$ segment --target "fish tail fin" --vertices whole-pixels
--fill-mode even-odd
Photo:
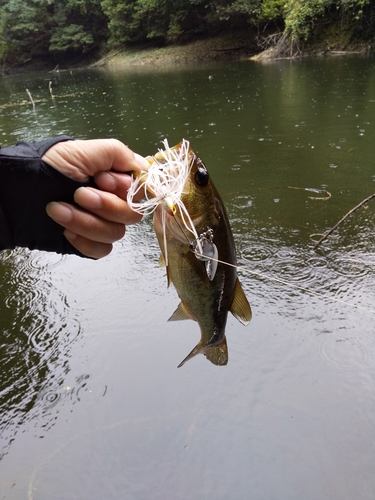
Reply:
[[[211,345],[207,346],[204,353],[208,360],[214,364],[218,366],[225,366],[228,362],[228,352],[226,338],[225,336],[221,343],[217,345]]]
[[[207,358],[210,361],[214,364],[220,366],[225,366],[228,362],[228,352],[226,338],[224,338],[219,344],[215,345],[208,345],[204,346],[200,341],[183,361],[178,365],[178,368],[182,366],[189,360],[199,354],[204,354]]]

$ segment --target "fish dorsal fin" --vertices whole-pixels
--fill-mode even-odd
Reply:
[[[242,324],[247,325],[251,319],[252,316],[250,304],[249,303],[242,288],[241,284],[237,278],[235,286],[234,296],[230,310],[234,317],[239,320]]]
[[[182,302],[181,301],[177,308],[169,319],[168,321],[178,321],[187,320],[191,319]]]
[[[205,355],[209,361],[218,366],[225,366],[228,362],[228,352],[226,339],[225,336],[223,340],[220,344],[212,346],[207,346],[204,352]]]

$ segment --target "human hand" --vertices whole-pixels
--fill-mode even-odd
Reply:
[[[121,142],[114,139],[99,139],[95,140],[81,140],[60,142],[51,147],[45,154],[42,159],[65,175],[80,181],[84,181],[93,176],[99,189],[88,187],[81,187],[76,190],[74,198],[79,207],[63,202],[52,202],[47,205],[47,214],[56,222],[65,228],[64,235],[75,248],[88,257],[99,258],[106,256],[111,252],[113,243],[123,237],[126,230],[125,226],[139,221],[141,216],[130,209],[126,201],[127,192],[132,182],[131,177],[125,173],[148,169],[149,163],[142,157],[134,153]]]

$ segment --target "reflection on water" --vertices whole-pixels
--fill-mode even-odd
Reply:
[[[375,64],[372,58],[338,58],[258,65],[247,62],[163,71],[79,71],[6,77],[0,81],[0,132],[3,145],[65,132],[76,137],[116,136],[142,154],[153,154],[166,136],[172,145],[185,137],[206,164],[226,206],[238,250],[240,278],[253,309],[253,319],[246,329],[230,318],[227,327],[230,363],[220,370],[197,358],[180,371],[175,366],[199,338],[199,326],[192,322],[167,323],[178,302],[175,291],[166,287],[165,271],[158,267],[159,252],[150,219],[131,228],[109,257],[98,262],[20,251],[2,254],[0,299],[1,351],[1,444],[0,493],[12,500],[28,497],[40,500],[78,497],[93,500],[105,498],[206,500],[234,498],[362,500],[374,500],[375,339],[374,334],[375,200],[351,216],[315,253],[312,249],[317,236],[331,227],[350,209],[374,191],[374,138]],[[35,114],[26,99],[26,86],[37,102]],[[323,189],[332,195],[323,200],[311,199]],[[51,79],[55,97],[52,101],[47,88]]]
[[[0,459],[5,453],[18,432],[26,423],[39,418],[43,423],[43,433],[55,422],[49,411],[68,390],[64,385],[64,379],[69,370],[69,348],[80,333],[80,326],[71,313],[64,297],[50,285],[48,277],[54,267],[53,258],[47,264],[43,264],[43,258],[37,253],[29,253],[21,250],[2,253],[0,263],[1,275],[0,292],[1,296],[0,305],[0,395],[0,424],[2,445],[0,451]]]

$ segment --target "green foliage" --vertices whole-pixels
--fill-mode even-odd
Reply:
[[[101,0],[102,11],[110,18],[108,26],[110,31],[109,46],[116,47],[128,42],[140,42],[152,39],[161,42],[168,42],[182,36],[187,36],[204,30],[207,25],[205,17],[213,1],[208,0]]]
[[[307,40],[314,22],[317,17],[322,16],[328,7],[332,4],[332,0],[288,0],[284,7],[284,14],[286,31],[291,32],[292,38],[297,37]]]
[[[151,41],[160,44],[186,40],[199,34],[212,33],[218,30],[237,29],[256,24],[265,26],[276,21],[286,37],[296,41],[308,40],[320,19],[327,19],[331,23],[333,18],[344,20],[346,25],[363,27],[365,19],[367,32],[371,32],[375,20],[373,0],[0,0],[0,62],[24,61],[36,55],[45,55],[70,53],[78,54],[105,43],[109,47],[117,47],[132,43]]]
[[[241,16],[247,16],[248,18],[252,16],[260,3],[258,0],[234,0],[236,1],[226,2],[220,6],[219,2],[216,6],[216,10],[222,20],[229,20],[232,16],[236,17]]]
[[[307,40],[311,34],[317,19],[322,17],[330,11],[341,11],[343,17],[349,18],[355,21],[359,21],[363,13],[364,6],[369,4],[371,0],[287,0],[284,6],[284,10],[285,30],[291,34],[292,38],[299,38]]]
[[[44,6],[40,6],[29,0],[12,0],[3,5],[2,14],[3,20],[1,35],[1,44],[5,49],[3,55],[5,59],[9,56],[21,60],[26,60],[31,57],[33,51],[43,50],[46,46],[46,37],[44,27],[48,21],[47,12]]]
[[[100,0],[38,0],[1,0],[2,13],[0,24],[0,57],[9,62],[22,62],[36,55],[46,55],[56,52],[81,52],[92,46],[99,43],[108,37],[107,19],[101,8]]]
[[[81,25],[71,24],[64,27],[59,27],[55,29],[53,34],[50,39],[50,45],[49,49],[53,52],[65,52],[69,50],[73,50],[78,49],[80,50],[93,45],[94,41],[92,34],[85,31],[85,28]]]
[[[256,18],[258,22],[265,22],[276,21],[283,18],[283,11],[285,3],[285,0],[263,0],[260,4],[257,10],[257,16]]]

